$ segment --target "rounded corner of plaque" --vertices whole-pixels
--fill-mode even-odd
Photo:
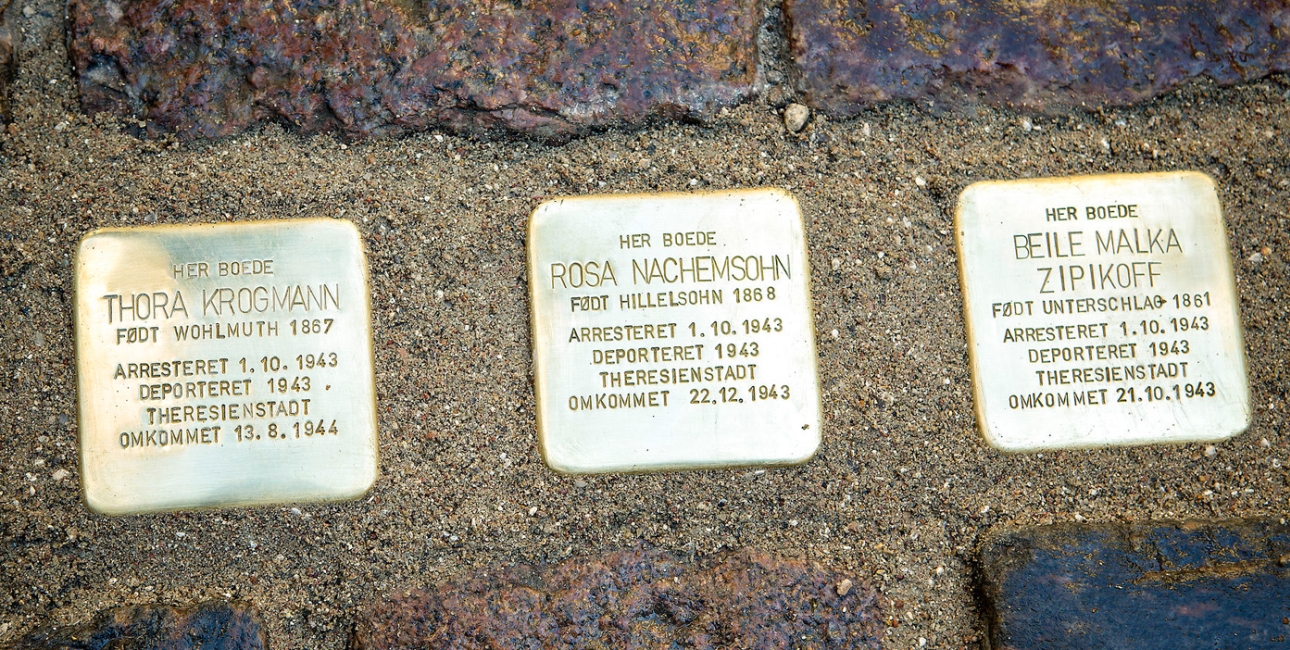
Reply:
[[[355,480],[353,488],[344,496],[342,496],[342,500],[354,500],[359,499],[369,494],[375,486],[381,475],[379,467],[379,460],[374,456],[372,463],[363,469],[367,470]]]
[[[108,503],[105,503],[97,497],[89,486],[82,484],[82,491],[81,500],[87,510],[96,515],[112,517],[118,517],[128,513]]]
[[[964,199],[979,192],[983,191],[990,186],[998,184],[1001,181],[991,180],[983,180],[973,182],[967,186],[959,193],[958,202],[961,205]]]
[[[802,452],[794,456],[787,458],[785,462],[785,466],[798,466],[806,464],[813,460],[819,452],[822,445],[822,437],[820,434],[820,428],[816,425],[814,435],[810,438]]]
[[[1190,169],[1188,170],[1180,170],[1174,173],[1180,178],[1192,180],[1202,185],[1207,189],[1212,191],[1217,195],[1218,185],[1217,181],[1213,176],[1206,172],[1201,170]]]
[[[566,462],[556,454],[551,453],[545,444],[539,444],[539,451],[543,462],[550,471],[562,476],[573,476],[587,473],[584,468],[573,465]]]
[[[1247,433],[1252,424],[1252,415],[1251,411],[1247,409],[1242,414],[1240,421],[1236,422],[1228,432],[1219,437],[1214,441],[1225,441],[1233,439]]]
[[[343,502],[351,502],[359,500],[369,495],[374,488],[380,476],[379,470],[374,469],[370,474],[359,478],[355,483],[351,489],[337,495],[336,501]]]
[[[561,476],[570,477],[587,473],[578,468],[567,465],[553,460],[549,458],[543,457],[544,463],[549,470]]]
[[[1008,455],[1016,455],[1036,450],[1033,448],[1011,444],[1003,438],[995,435],[983,424],[978,431],[981,440],[992,450]]]
[[[970,213],[966,208],[970,201],[974,199],[976,194],[982,191],[988,186],[998,183],[998,181],[977,181],[964,188],[959,194],[955,203],[952,220],[956,236],[956,240],[961,229],[966,216]]]
[[[800,209],[800,205],[796,196],[789,190],[785,188],[777,186],[768,186],[758,190],[772,196],[776,196],[781,197],[790,201]]]
[[[81,261],[81,256],[88,251],[94,240],[102,237],[111,231],[111,228],[94,228],[82,234],[77,243],[74,250],[73,268],[77,267]]]
[[[551,209],[562,199],[558,198],[548,198],[537,203],[530,213],[529,217],[528,228],[531,236],[536,223],[547,216]]]
[[[356,241],[362,242],[362,234],[357,224],[350,220],[345,218],[338,217],[329,219],[321,219],[320,221],[337,227],[348,234],[352,235]]]

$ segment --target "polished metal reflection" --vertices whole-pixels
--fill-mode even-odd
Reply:
[[[1009,451],[1218,440],[1233,436],[1248,428],[1251,412],[1242,334],[1226,230],[1214,183],[1208,176],[1193,171],[978,183],[966,189],[959,200],[956,231],[977,417],[982,434],[991,445]]]
[[[539,440],[544,460],[556,471],[576,473],[795,464],[809,460],[819,445],[821,419],[808,264],[801,214],[795,198],[780,189],[706,193],[575,197],[551,200],[537,207],[529,224],[528,251]]]
[[[376,416],[367,268],[360,235],[350,222],[325,219],[252,223],[107,229],[91,232],[81,242],[75,262],[75,306],[81,473],[85,501],[92,510],[113,515],[180,509],[355,498],[369,490],[377,475]]]

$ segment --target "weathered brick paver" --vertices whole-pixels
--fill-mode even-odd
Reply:
[[[553,566],[512,568],[475,574],[431,589],[396,595],[376,604],[360,618],[352,646],[361,649],[488,647],[503,648],[788,648],[877,648],[883,631],[877,593],[836,572],[799,561],[781,559],[752,550],[692,563],[662,552],[631,550],[593,558],[575,558]]]
[[[216,137],[236,133],[259,123],[278,122],[309,133],[333,131],[353,138],[442,127],[470,132],[509,130],[556,141],[597,127],[637,124],[655,117],[702,117],[751,95],[756,75],[756,34],[761,16],[753,0],[699,2],[584,0],[406,2],[279,0],[70,0],[70,54],[79,79],[82,107],[89,113],[109,112],[145,123],[147,132],[174,132],[183,137]]]
[[[11,650],[261,650],[267,648],[266,637],[257,612],[247,604],[213,601],[182,608],[164,605],[130,606],[103,611],[88,622],[68,627],[38,629],[11,646]]]
[[[954,102],[979,95],[991,103],[1036,106],[1051,104],[1123,104],[1149,98],[1192,78],[1205,76],[1225,85],[1290,69],[1290,3],[1285,0],[1211,0],[1096,2],[1061,0],[1038,2],[1008,2],[1001,0],[785,0],[792,57],[811,105],[848,116],[875,102],[890,99],[926,99]]]
[[[1134,649],[1244,648],[1285,647],[1290,631],[1290,526],[1274,521],[1049,526],[991,535],[983,546],[982,556],[987,618],[992,647],[1014,650],[1109,648]]]

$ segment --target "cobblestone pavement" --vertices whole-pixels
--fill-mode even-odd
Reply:
[[[39,626],[78,624],[113,606],[234,600],[256,606],[272,647],[343,648],[362,613],[390,599],[514,565],[558,564],[644,543],[688,561],[754,548],[778,558],[814,563],[876,589],[886,603],[883,648],[979,648],[986,636],[978,594],[981,540],[994,526],[1287,515],[1287,311],[1290,187],[1290,79],[1281,73],[1231,86],[1198,77],[1153,100],[1126,107],[1031,109],[971,101],[954,104],[922,97],[833,112],[792,110],[787,130],[784,107],[799,96],[783,54],[791,44],[766,27],[788,27],[779,7],[764,8],[756,49],[766,87],[698,122],[647,119],[629,129],[571,122],[579,137],[557,146],[525,138],[461,136],[451,121],[406,136],[349,141],[271,122],[222,139],[138,138],[139,124],[81,112],[81,80],[63,30],[64,5],[56,0],[28,0],[5,11],[19,66],[11,84],[11,122],[0,136],[0,598],[0,644],[13,642]],[[351,219],[362,231],[371,262],[382,476],[362,501],[114,518],[91,515],[79,501],[70,258],[79,237],[97,226],[308,217]],[[536,453],[524,241],[528,214],[542,198],[571,194],[679,191],[778,186],[796,195],[806,216],[825,421],[818,457],[799,468],[571,478],[550,473]],[[984,446],[975,430],[951,221],[957,194],[971,182],[989,179],[1178,169],[1200,170],[1215,178],[1226,214],[1246,336],[1255,419],[1250,431],[1225,443],[1006,455]]]
[[[1025,5],[992,0],[910,3],[865,0],[785,1],[782,8],[746,0],[694,3],[549,0],[527,3],[468,0],[428,3],[346,0],[340,3],[187,0],[118,3],[114,0],[75,0],[69,3],[71,55],[85,111],[116,114],[146,133],[173,132],[188,138],[232,135],[256,124],[279,123],[307,132],[336,131],[350,138],[441,128],[470,132],[508,130],[547,140],[562,140],[597,127],[634,125],[657,118],[706,119],[763,91],[775,102],[800,91],[807,105],[838,115],[852,115],[875,102],[896,98],[931,100],[954,106],[977,101],[1021,106],[1122,104],[1149,98],[1198,76],[1229,84],[1290,69],[1290,6],[1283,0],[1227,3],[1197,0],[1166,5],[1148,1],[1098,5],[1068,0]]]

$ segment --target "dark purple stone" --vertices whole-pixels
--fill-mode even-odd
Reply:
[[[163,605],[127,606],[101,612],[87,623],[68,627],[39,629],[29,634],[12,646],[12,650],[266,650],[266,637],[257,612],[247,604],[213,601],[182,608]]]
[[[852,115],[868,104],[889,99],[937,99],[953,103],[980,97],[991,103],[1024,106],[1125,104],[1153,97],[1187,80],[1203,76],[1227,85],[1290,69],[1290,3],[1286,0],[1131,0],[1107,2],[1080,0],[1005,1],[993,0],[784,0],[792,56],[810,104],[841,115]]]
[[[1047,526],[991,535],[983,545],[982,564],[988,628],[992,648],[1015,650],[1051,650],[1104,648],[1173,650],[1227,648],[1286,648],[1290,621],[1290,526],[1270,520],[1256,521]]]

